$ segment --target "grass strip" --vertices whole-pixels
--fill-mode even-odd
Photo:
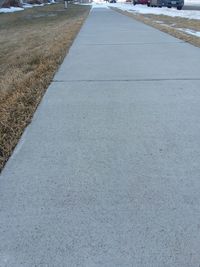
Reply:
[[[30,122],[35,111],[59,66],[62,62],[76,35],[80,29],[90,10],[90,6],[72,5],[68,5],[68,9],[64,9],[64,4],[54,4],[41,7],[37,7],[10,14],[0,14],[0,169],[1,171],[19,140],[25,128]]]

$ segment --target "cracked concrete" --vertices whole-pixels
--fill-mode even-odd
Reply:
[[[200,158],[200,144],[199,140],[200,124],[200,73],[200,56],[199,49],[161,32],[108,9],[93,9],[75,41],[68,55],[56,75],[34,117],[33,121],[26,130],[13,155],[0,176],[0,267],[34,266],[65,267],[81,266],[86,267],[114,267],[118,266],[135,267],[191,267],[198,266],[200,262],[200,194],[199,166]]]

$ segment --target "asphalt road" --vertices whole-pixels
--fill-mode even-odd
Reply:
[[[200,4],[198,5],[184,5],[183,10],[200,10]]]
[[[94,8],[49,88],[30,125],[25,132],[19,144],[0,177],[0,267],[7,267],[63,267],[118,267],[194,267],[200,264],[200,120],[200,54],[198,48],[120,14],[105,8]]]

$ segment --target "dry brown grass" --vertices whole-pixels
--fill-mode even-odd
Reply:
[[[162,15],[158,15],[144,14],[146,15],[140,14],[134,14],[127,11],[123,11],[119,9],[115,8],[112,8],[115,10],[120,13],[135,19],[146,24],[154,27],[173,36],[192,44],[198,47],[200,47],[200,38],[180,31],[178,28],[189,29],[197,31],[200,31],[200,24],[199,20],[193,20],[185,18],[177,17],[171,17]],[[161,20],[162,24],[158,22]]]
[[[62,61],[67,51],[71,45],[84,20],[87,16],[90,8],[86,6],[70,5],[66,11],[62,3],[43,7],[35,8],[12,14],[0,14],[0,168],[1,170],[17,143],[24,129],[30,121],[34,112],[44,93],[52,79],[58,67]]]

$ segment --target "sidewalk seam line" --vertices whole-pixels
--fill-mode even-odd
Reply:
[[[176,78],[172,79],[168,78],[163,78],[159,79],[117,79],[99,80],[88,79],[82,80],[52,80],[52,83],[68,83],[85,82],[149,82],[170,81],[200,81],[200,78]]]

